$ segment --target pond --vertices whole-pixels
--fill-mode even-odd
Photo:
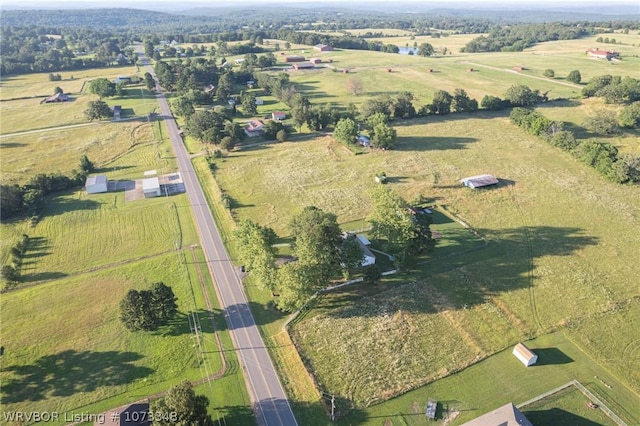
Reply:
[[[399,47],[399,52],[397,53],[406,55],[411,54],[408,52],[412,52],[413,55],[417,54],[418,48],[410,47]]]

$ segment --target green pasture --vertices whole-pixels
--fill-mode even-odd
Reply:
[[[427,401],[431,399],[438,401],[437,424],[444,424],[459,425],[505,404],[511,402],[517,405],[575,379],[579,381],[629,424],[638,424],[640,414],[632,407],[637,407],[640,401],[638,396],[628,392],[624,385],[594,362],[561,333],[554,333],[526,342],[527,346],[539,353],[539,363],[527,368],[511,354],[511,347],[458,373],[432,383],[381,404],[362,410],[354,410],[341,424],[377,425],[381,424],[400,425],[422,425],[426,422],[424,411]],[[554,408],[567,410],[576,409],[579,417],[587,417],[573,397],[556,401],[541,400],[539,404],[521,408],[526,412],[532,407],[537,411],[549,410]],[[620,405],[628,408],[623,412],[616,410]]]
[[[114,167],[131,172],[146,170],[150,168],[166,168],[171,164],[175,164],[167,140],[168,136],[163,123],[161,127],[157,121],[151,124],[143,121],[109,122],[74,128],[53,130],[21,135],[6,136],[0,139],[0,147],[3,157],[2,180],[23,183],[38,173],[60,172],[69,175],[72,169],[78,169],[80,156],[86,155],[102,173],[106,173],[109,178],[120,177],[121,173],[117,176],[113,175]],[[162,139],[162,144],[157,143]]]
[[[90,101],[99,100],[98,96],[86,93],[73,93],[67,102],[58,103],[40,104],[40,98],[34,98],[5,101],[0,101],[0,112],[2,116],[2,126],[0,130],[2,134],[25,132],[32,130],[55,128],[83,123],[89,123],[84,114]],[[120,105],[122,109],[121,118],[126,120],[137,117],[145,118],[148,113],[157,109],[157,102],[154,95],[141,85],[131,85],[127,87],[128,95],[121,97],[111,97],[103,100],[110,106]],[[34,119],[34,113],[37,113],[37,119]]]
[[[508,69],[484,67],[471,64],[467,61],[478,61],[479,56],[468,57],[426,58],[414,56],[364,51],[341,51],[332,53],[333,63],[312,70],[290,71],[290,79],[297,89],[315,103],[325,103],[330,102],[342,105],[352,103],[359,105],[373,97],[382,96],[392,96],[400,92],[408,91],[415,95],[414,104],[417,108],[430,102],[435,91],[446,90],[451,93],[458,88],[466,90],[468,94],[479,101],[486,95],[503,96],[510,86],[523,83],[534,89],[550,93],[550,97],[574,98],[579,96],[581,88],[563,81],[532,77]],[[348,81],[356,79],[361,82],[362,92],[356,95],[350,91]],[[340,71],[344,69],[349,69],[348,74]],[[486,56],[485,61],[491,63],[490,59]],[[474,71],[468,72],[471,67]]]
[[[4,101],[11,99],[30,97],[43,97],[51,96],[54,92],[55,87],[60,87],[66,93],[77,95],[86,83],[95,78],[104,78],[113,79],[119,76],[129,76],[134,75],[138,72],[135,66],[116,67],[96,68],[81,70],[54,72],[54,74],[59,74],[63,77],[61,81],[49,81],[49,73],[38,73],[14,75],[2,76],[2,80],[0,83],[0,99]]]
[[[63,279],[3,295],[1,303],[3,315],[3,345],[6,349],[3,359],[3,409],[10,411],[76,411],[80,408],[100,411],[153,394],[185,379],[196,380],[221,368],[221,360],[216,346],[190,253],[174,252],[157,258]],[[178,299],[179,313],[173,322],[155,332],[131,333],[124,328],[118,319],[118,303],[130,288],[147,288],[157,280],[171,286]],[[199,320],[202,328],[205,362],[197,349],[187,316],[193,313]]]
[[[578,318],[595,318],[619,303],[636,304],[637,287],[628,285],[628,277],[640,275],[634,256],[638,242],[628,231],[639,227],[635,213],[640,207],[640,188],[613,184],[568,155],[511,125],[506,114],[481,113],[393,122],[399,134],[396,150],[357,155],[327,137],[303,142],[286,142],[234,152],[217,163],[216,179],[237,203],[233,214],[273,227],[280,236],[288,235],[287,222],[303,205],[314,205],[337,214],[340,223],[352,223],[366,217],[370,209],[367,191],[374,185],[373,176],[382,169],[391,179],[391,187],[410,201],[421,193],[442,205],[473,227],[489,245],[463,255],[446,256],[417,266],[413,273],[393,279],[385,288],[388,292],[356,299],[304,319],[295,325],[294,336],[322,388],[364,406],[447,375],[522,340],[563,328]],[[502,180],[498,188],[475,191],[459,186],[460,177],[490,172]],[[591,328],[589,356],[604,360],[611,333]],[[450,352],[430,351],[431,330],[443,339]],[[612,373],[638,391],[621,366]],[[418,367],[411,360],[432,357]],[[628,342],[633,337],[622,334],[621,341]],[[464,239],[464,234],[450,237],[454,241]],[[389,306],[388,312],[379,312],[382,306]],[[341,352],[349,347],[349,357]],[[371,366],[366,375],[361,369]]]
[[[67,102],[59,103],[40,104],[40,98],[34,98],[6,101],[0,101],[0,112],[2,117],[1,130],[2,134],[21,132],[38,129],[78,124],[88,122],[84,115],[84,112],[90,101],[97,99],[94,95],[72,95],[71,100]],[[7,140],[6,136],[1,139],[1,144]]]

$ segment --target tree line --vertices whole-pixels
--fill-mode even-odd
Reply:
[[[580,160],[596,169],[600,173],[612,181],[619,183],[631,182],[636,183],[640,182],[640,156],[635,156],[631,154],[621,155],[616,147],[610,143],[591,139],[580,141],[576,140],[573,132],[564,129],[564,123],[546,118],[539,112],[530,109],[517,107],[510,112],[510,120],[530,133],[540,137],[548,143],[570,153]]]

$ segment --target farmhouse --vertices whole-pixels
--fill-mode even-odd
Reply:
[[[277,121],[284,120],[286,117],[286,113],[281,111],[274,111],[276,112],[272,112],[272,119],[275,120],[279,120]]]
[[[531,422],[512,403],[509,403],[503,406],[463,424],[462,426],[533,426]]]
[[[252,120],[244,127],[244,131],[247,136],[250,137],[257,137],[262,135],[262,131],[265,123],[260,120]]]
[[[294,55],[292,56],[286,56],[285,58],[285,62],[290,63],[299,62],[303,62],[305,61],[305,57],[303,56],[298,56]]]
[[[95,176],[91,176],[86,179],[85,188],[88,194],[101,193],[107,192],[108,184],[108,178],[104,175],[99,175]]]
[[[468,187],[474,189],[487,186],[495,185],[499,183],[497,179],[493,176],[488,174],[473,176],[465,178],[460,181],[463,185]]]
[[[131,78],[127,76],[119,76],[113,81],[115,84],[119,84],[122,83],[127,84],[131,83]]]
[[[325,51],[333,51],[333,50],[332,46],[324,44],[319,44],[314,46],[314,49],[318,51],[324,52]]]
[[[121,110],[122,112],[121,106],[117,105],[113,107],[113,120],[120,120],[121,118]]]
[[[522,343],[518,343],[514,348],[512,353],[527,367],[536,363],[538,356],[528,348]]]
[[[162,195],[161,193],[160,185],[158,177],[150,177],[152,178],[147,178],[142,181],[143,190],[143,194],[145,198],[150,198]]]
[[[300,63],[295,63],[293,64],[293,68],[297,70],[306,69],[310,69],[314,68],[314,64],[310,62],[298,62]]]
[[[322,59],[320,58],[310,58],[309,62],[311,62],[313,64],[317,64],[322,63]]]
[[[40,102],[41,104],[46,103],[53,103],[64,102],[68,101],[68,95],[67,95],[63,93],[56,93],[54,95],[44,99]]]
[[[601,49],[596,48],[592,48],[587,51],[587,54],[592,57],[599,59],[603,59],[610,60],[615,58],[619,58],[619,53],[614,51],[601,50]]]
[[[376,260],[375,256],[373,254],[369,248],[371,244],[369,240],[363,235],[356,235],[356,238],[363,252],[364,258],[360,265],[363,267],[369,266],[375,264]]]

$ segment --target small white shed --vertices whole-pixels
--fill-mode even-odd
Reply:
[[[513,350],[513,354],[527,367],[532,365],[537,362],[538,356],[532,351],[528,348],[522,343],[518,343]]]
[[[155,197],[161,195],[160,183],[158,177],[149,178],[143,179],[142,185],[143,187],[143,193],[145,198]]]
[[[99,175],[95,176],[91,176],[87,178],[85,186],[86,190],[88,194],[103,193],[108,191],[108,181],[106,175]]]

